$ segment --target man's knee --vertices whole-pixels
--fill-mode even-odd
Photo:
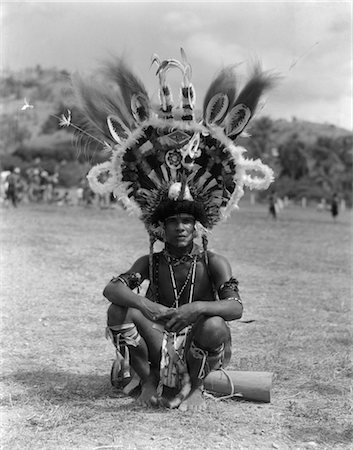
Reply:
[[[195,329],[193,334],[193,338],[195,342],[196,342],[206,350],[211,350],[218,347],[224,343],[229,340],[230,333],[229,328],[223,318],[219,316],[211,316],[213,317],[208,317],[200,321],[195,325]]]
[[[111,326],[121,324],[128,322],[131,322],[139,326],[141,321],[143,321],[144,317],[140,311],[134,308],[129,308],[113,304],[111,304],[108,309],[107,314],[107,320],[108,326]]]
[[[113,304],[111,304],[108,309],[107,312],[107,322],[108,326],[111,326],[120,324],[125,323],[128,310],[127,308]]]
[[[132,320],[129,308],[123,307],[113,304],[111,304],[108,309],[107,314],[107,321],[106,336],[111,338],[115,346],[118,348],[120,344],[136,347],[140,344],[141,337],[134,321]]]

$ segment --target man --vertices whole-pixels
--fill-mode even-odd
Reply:
[[[165,249],[158,255],[158,276],[156,289],[158,294],[158,301],[150,288],[145,298],[133,293],[125,281],[132,276],[138,276],[140,282],[149,278],[149,255],[144,256],[137,260],[126,274],[111,281],[104,290],[104,295],[112,303],[108,311],[108,325],[113,333],[123,324],[134,324],[139,341],[129,345],[132,366],[141,379],[141,394],[137,402],[144,405],[150,405],[156,402],[158,385],[163,335],[163,327],[167,332],[178,333],[190,326],[190,329],[183,358],[190,376],[191,390],[185,400],[180,404],[180,409],[200,408],[203,404],[201,388],[203,380],[210,370],[220,367],[225,358],[229,361],[230,353],[230,332],[226,322],[240,318],[242,314],[242,305],[238,292],[236,280],[232,278],[230,265],[224,257],[211,252],[205,256],[194,242],[195,228],[195,218],[190,214],[181,212],[166,218],[164,222],[165,236]],[[214,289],[218,292],[221,300],[215,302]],[[206,356],[205,362],[200,356],[200,352]],[[201,364],[205,365],[206,370],[201,370]],[[193,276],[193,264],[197,265]],[[155,322],[161,326],[154,327]]]
[[[6,180],[7,186],[6,194],[6,198],[16,209],[18,202],[18,190],[20,183],[20,169],[18,168],[14,168],[16,169],[11,169],[9,175],[8,175]]]
[[[336,220],[339,212],[338,203],[338,197],[337,193],[334,193],[331,200],[331,214],[334,220],[335,222]]]
[[[203,379],[210,371],[225,365],[230,358],[230,333],[226,322],[242,317],[242,307],[236,280],[232,276],[230,266],[226,259],[207,250],[207,233],[218,223],[229,216],[244,193],[244,187],[266,190],[273,180],[273,171],[259,160],[251,160],[244,157],[245,149],[235,145],[236,138],[242,133],[254,114],[262,94],[273,85],[275,78],[256,64],[249,79],[238,93],[238,81],[233,67],[224,68],[210,85],[204,98],[201,121],[195,118],[194,109],[196,95],[191,79],[192,71],[182,48],[182,62],[172,59],[162,61],[155,54],[153,60],[158,66],[160,108],[156,111],[143,84],[122,60],[109,63],[103,72],[106,82],[88,80],[78,77],[74,81],[78,107],[85,118],[87,129],[76,128],[97,141],[110,153],[110,159],[93,167],[87,177],[92,191],[99,194],[112,193],[128,212],[135,213],[142,220],[149,235],[150,245],[149,254],[138,259],[128,271],[112,279],[103,292],[111,304],[108,313],[108,333],[117,347],[117,362],[112,368],[113,380],[116,372],[125,372],[125,362],[129,362],[140,378],[142,387],[139,402],[144,405],[160,403],[169,407],[198,408],[202,405],[201,388]],[[182,72],[181,105],[174,109],[171,90],[167,82],[167,75],[172,68]],[[143,280],[149,280],[150,284],[145,297],[135,292]],[[159,253],[153,253],[153,244],[158,240],[165,243],[165,249]],[[197,233],[202,239],[202,250],[193,243]]]

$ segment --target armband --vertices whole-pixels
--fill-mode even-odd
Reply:
[[[126,286],[133,290],[141,285],[142,280],[140,279],[142,278],[140,273],[125,273],[115,277],[114,276],[110,282],[115,283],[119,281],[123,283]]]
[[[220,286],[218,290],[218,293],[220,300],[233,300],[238,301],[241,305],[242,303],[239,293],[238,286],[239,283],[238,280],[232,277],[227,281]]]
[[[236,301],[242,305],[242,299],[241,301],[240,297],[228,297],[220,300],[232,300]]]

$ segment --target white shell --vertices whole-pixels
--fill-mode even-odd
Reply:
[[[122,140],[126,140],[129,135],[130,135],[130,131],[118,116],[113,115],[109,115],[107,118],[107,122],[110,133],[114,140],[119,144],[121,144]],[[115,126],[114,123],[118,125],[119,126]]]
[[[172,200],[177,200],[179,196],[181,190],[182,184],[181,182],[174,182],[170,187],[168,193],[168,198]],[[192,201],[193,199],[188,186],[186,184],[183,200],[188,200]]]
[[[220,93],[213,96],[210,100],[207,106],[205,116],[206,123],[211,124],[222,120],[226,112],[229,105],[229,100],[227,94]]]
[[[238,104],[232,109],[227,117],[226,121],[226,125],[225,132],[228,136],[232,136],[240,134],[247,124],[251,116],[251,110],[244,104]]]
[[[135,120],[139,123],[143,122],[149,118],[149,111],[147,105],[146,99],[141,95],[136,94],[132,96],[131,101],[131,108],[132,114]]]

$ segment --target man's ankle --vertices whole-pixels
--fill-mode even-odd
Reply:
[[[204,380],[197,377],[195,378],[191,378],[191,384],[192,390],[201,389],[203,388],[203,381]]]

